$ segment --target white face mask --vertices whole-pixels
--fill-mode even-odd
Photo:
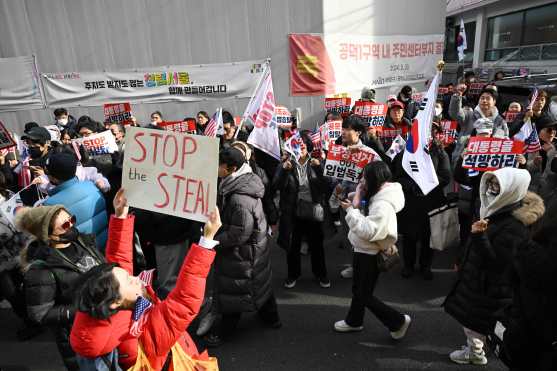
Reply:
[[[58,119],[58,124],[63,125],[61,126],[65,126],[68,122],[68,119],[66,118],[64,119]]]
[[[440,116],[442,113],[442,108],[440,108],[436,107],[435,110],[435,114],[436,116]]]

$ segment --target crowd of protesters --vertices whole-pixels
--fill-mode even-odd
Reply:
[[[401,277],[408,278],[418,272],[426,280],[434,279],[429,212],[449,202],[457,202],[460,231],[456,264],[457,280],[445,299],[444,308],[463,328],[467,344],[448,355],[455,363],[485,365],[487,346],[499,349],[499,356],[512,370],[549,370],[557,368],[557,248],[555,235],[557,203],[557,118],[553,114],[557,100],[542,89],[521,102],[500,102],[496,84],[487,85],[478,95],[468,93],[473,77],[469,74],[436,102],[428,148],[439,185],[426,195],[402,166],[403,151],[393,156],[386,155],[393,138],[384,137],[382,129],[392,129],[406,139],[423,104],[413,99],[413,88],[406,86],[387,99],[388,110],[383,128],[369,126],[357,114],[327,114],[325,121],[342,119],[342,133],[335,142],[350,149],[371,148],[381,160],[367,164],[358,182],[341,181],[323,175],[327,149],[317,146],[310,130],[298,129],[295,120],[291,128],[280,128],[281,143],[297,132],[302,140],[299,159],[284,151],[281,162],[247,143],[250,127],[238,127],[231,112],[223,111],[223,132],[220,136],[218,207],[206,224],[138,209],[128,214],[125,190],[121,190],[121,176],[126,140],[126,128],[119,123],[101,123],[86,115],[75,119],[64,107],[54,110],[54,125],[26,124],[20,148],[0,154],[0,201],[7,202],[17,194],[19,204],[13,220],[0,214],[0,297],[7,300],[22,323],[17,335],[23,342],[50,328],[67,370],[128,369],[144,361],[156,370],[165,369],[181,355],[207,369],[216,369],[216,360],[199,351],[187,331],[203,336],[203,346],[217,347],[239,335],[236,329],[243,313],[256,312],[265,325],[277,330],[283,325],[274,291],[294,288],[302,275],[301,258],[304,243],[308,246],[312,273],[321,289],[330,288],[337,276],[353,280],[352,299],[346,317],[331,324],[336,332],[361,331],[366,307],[382,322],[394,340],[403,339],[412,321],[411,315],[398,312],[373,295],[378,278],[388,260],[402,253]],[[470,137],[513,138],[527,122],[535,124],[540,150],[518,156],[518,167],[482,172],[462,167]],[[324,235],[325,228],[336,228],[350,266],[341,272],[328,272]],[[119,150],[109,154],[90,155],[71,140],[109,130],[113,134]],[[287,274],[282,288],[272,287],[270,235],[284,251]],[[457,121],[457,140],[450,145],[442,141],[441,120]],[[132,118],[132,125],[160,129],[164,114],[155,110],[146,124]],[[204,110],[196,114],[196,134],[203,135],[211,117]],[[375,90],[364,88],[360,100],[375,102]],[[187,329],[197,316],[200,320],[197,329]],[[53,138],[51,126],[57,127],[60,136]]]

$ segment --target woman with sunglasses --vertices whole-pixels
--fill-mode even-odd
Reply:
[[[75,309],[73,305],[74,293],[74,285],[79,277],[93,267],[103,263],[104,259],[96,249],[94,236],[81,234],[75,227],[76,218],[60,205],[20,209],[16,213],[16,225],[18,229],[29,233],[35,238],[23,252],[24,282],[27,311],[31,320],[37,324],[50,327],[54,330],[56,341],[59,351],[68,370],[75,370],[79,369],[69,342],[69,336],[74,315]]]

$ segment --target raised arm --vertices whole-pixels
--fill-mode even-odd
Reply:
[[[117,193],[114,199],[114,204],[115,214],[110,217],[107,245],[106,248],[106,258],[107,262],[118,263],[120,267],[126,270],[129,274],[133,274],[133,236],[134,216],[128,216],[128,209],[127,200],[124,194],[124,190],[120,189]]]

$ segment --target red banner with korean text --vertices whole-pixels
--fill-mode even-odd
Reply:
[[[352,182],[357,182],[365,166],[370,162],[380,160],[380,158],[375,151],[366,147],[355,149],[350,149],[341,145],[338,145],[331,143],[329,149],[324,169],[324,175],[330,177],[342,180],[346,180]]]
[[[382,127],[385,121],[385,118],[388,108],[387,104],[368,102],[370,101],[356,101],[354,109],[354,114],[359,116],[370,126],[378,127]]]
[[[105,117],[104,122],[116,123],[124,125],[128,125],[132,124],[131,115],[131,107],[130,103],[117,103],[113,104],[104,104],[104,115]]]
[[[158,124],[158,126],[170,131],[186,133],[192,134],[196,134],[196,121],[192,119],[193,120],[179,121],[165,121]]]
[[[480,137],[471,137],[466,150],[462,166],[469,169],[480,171],[491,171],[505,167],[517,167],[517,155],[523,153],[524,143],[516,140]]]
[[[352,101],[350,97],[332,97],[328,98],[325,98],[325,109],[328,113],[332,113],[340,115],[344,117],[349,115],[351,108],[351,101]]]

